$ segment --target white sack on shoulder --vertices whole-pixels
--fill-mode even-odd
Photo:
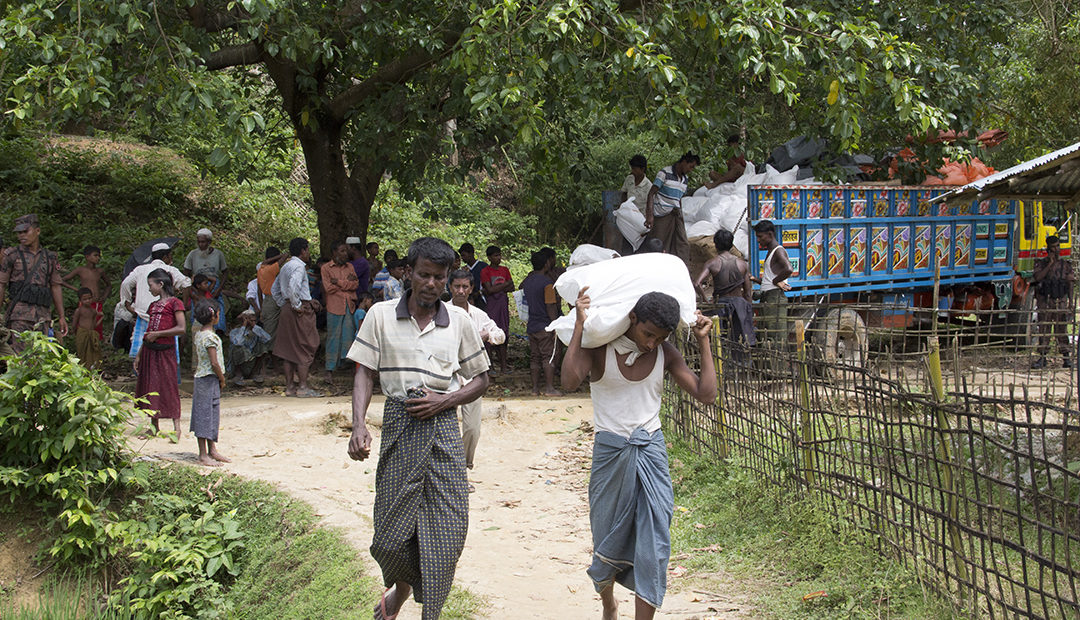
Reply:
[[[591,244],[583,244],[576,247],[571,254],[568,265],[568,269],[576,268],[620,257],[620,255],[617,251]]]
[[[630,324],[628,315],[642,294],[657,291],[672,295],[680,304],[680,319],[688,324],[695,321],[696,295],[686,265],[674,255],[652,253],[625,257],[593,264],[565,272],[554,285],[561,298],[573,304],[582,286],[588,286],[591,301],[584,326],[582,347],[594,348],[606,345],[625,333]],[[575,322],[575,311],[558,318],[547,327],[547,331],[554,331],[564,344],[569,344]]]
[[[642,212],[635,206],[633,198],[630,198],[617,208],[614,213],[616,221],[616,225],[620,232],[636,251],[644,240],[644,236],[647,232],[645,225],[645,218]]]

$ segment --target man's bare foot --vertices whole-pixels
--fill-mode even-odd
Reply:
[[[535,396],[540,396],[541,394],[541,393],[538,389],[534,389],[531,393]]]
[[[222,464],[215,460],[209,455],[201,455],[197,461],[200,465],[210,467],[220,467]]]
[[[216,461],[223,463],[230,463],[231,460],[215,450],[209,452],[209,456]]]
[[[557,390],[553,389],[545,389],[542,394],[545,396],[554,397],[563,396],[563,393]]]
[[[287,388],[285,391],[285,396],[288,397],[295,397],[297,393],[297,392],[296,388]]]

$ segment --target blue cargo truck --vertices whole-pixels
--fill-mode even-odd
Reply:
[[[773,222],[795,272],[788,280],[790,300],[810,303],[811,310],[804,318],[818,326],[827,359],[847,357],[856,362],[865,354],[867,326],[904,327],[937,313],[917,311],[932,308],[935,273],[940,268],[940,309],[990,310],[1004,307],[1010,302],[1013,276],[1017,269],[1030,272],[1032,260],[1045,248],[1045,235],[1058,231],[1059,218],[1037,201],[987,199],[957,202],[936,200],[950,188],[895,186],[752,186],[748,188],[748,215],[752,226],[765,219]],[[749,250],[751,273],[760,278],[765,256],[751,231]],[[846,305],[855,301],[880,303],[886,310],[872,317]],[[1072,246],[1067,222],[1059,232],[1064,253]]]

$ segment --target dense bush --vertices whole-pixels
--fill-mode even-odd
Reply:
[[[109,560],[114,550],[107,542],[106,526],[118,520],[112,501],[121,487],[139,484],[145,477],[145,467],[132,463],[124,441],[126,427],[135,412],[125,394],[112,390],[65,349],[34,331],[21,335],[28,348],[20,355],[9,359],[7,371],[0,378],[0,494],[14,501],[32,500],[55,517],[57,534],[47,553],[61,561],[81,560],[99,563]]]
[[[46,553],[64,568],[111,566],[123,575],[110,603],[140,617],[207,617],[227,611],[222,585],[238,571],[233,559],[243,545],[234,507],[221,511],[208,502],[163,493],[150,488],[147,463],[135,463],[126,444],[126,431],[133,416],[143,415],[133,407],[128,396],[112,389],[57,343],[33,331],[21,336],[28,347],[17,357],[7,357],[7,371],[0,376],[0,496],[39,507],[53,529]]]

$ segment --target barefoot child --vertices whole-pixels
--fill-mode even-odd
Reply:
[[[107,275],[98,265],[101,260],[101,251],[97,246],[87,245],[83,251],[85,263],[63,276],[63,286],[71,290],[77,289],[66,282],[77,277],[80,282],[80,288],[87,288],[91,293],[91,301],[94,309],[101,313],[103,309],[103,303],[110,291],[111,285]],[[99,342],[103,337],[103,328],[102,319],[99,318],[93,329],[97,332]]]
[[[225,383],[222,343],[215,331],[215,326],[218,321],[218,309],[212,301],[197,300],[194,311],[195,319],[203,327],[193,335],[193,344],[197,357],[197,366],[194,376],[190,430],[198,439],[199,453],[198,462],[205,466],[218,467],[221,462],[231,462],[217,451],[216,444],[218,439],[221,391]]]
[[[93,299],[93,292],[87,287],[83,287],[78,290],[79,304],[72,317],[72,322],[75,326],[76,352],[81,362],[86,368],[91,369],[95,367],[101,359],[101,339],[97,330],[100,329],[103,313],[99,310],[100,303],[96,303]]]
[[[650,620],[662,603],[666,588],[666,576],[670,550],[670,527],[674,506],[665,441],[659,415],[665,373],[670,373],[675,383],[701,403],[714,402],[717,392],[717,378],[711,355],[701,355],[701,377],[691,371],[680,352],[665,340],[678,325],[680,313],[679,301],[665,293],[653,292],[642,295],[630,313],[630,327],[622,336],[606,346],[587,350],[581,346],[590,299],[584,286],[576,301],[576,324],[562,364],[562,387],[574,391],[587,376],[589,380],[596,432],[589,489],[590,519],[593,543],[593,560],[588,572],[602,600],[605,620],[619,617],[613,587],[616,581],[635,592],[635,620]],[[709,351],[710,321],[698,312],[692,330],[701,351]]]
[[[147,326],[140,349],[136,356],[135,366],[138,377],[135,396],[147,400],[149,409],[155,412],[151,419],[155,431],[160,431],[159,419],[172,419],[176,435],[174,443],[180,439],[180,400],[178,386],[178,366],[176,337],[185,334],[185,309],[183,303],[174,294],[172,274],[164,269],[159,268],[150,272],[147,277],[149,293],[159,299],[149,305]]]

